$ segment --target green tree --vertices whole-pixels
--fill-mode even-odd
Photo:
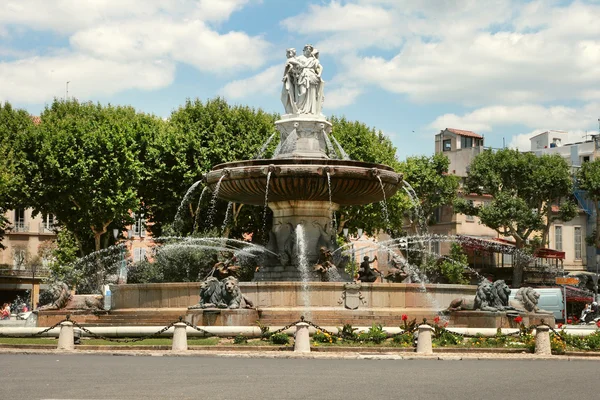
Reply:
[[[520,250],[524,248],[530,236],[537,232],[547,230],[549,220],[552,216],[552,205],[554,204],[564,211],[562,216],[566,221],[574,215],[568,211],[574,208],[569,199],[572,194],[572,180],[568,164],[559,155],[545,155],[538,157],[531,153],[522,153],[514,149],[503,149],[498,151],[486,150],[475,158],[469,168],[464,190],[479,195],[487,194],[492,196],[491,202],[487,205],[472,206],[463,199],[459,199],[455,203],[457,210],[468,215],[477,215],[483,224],[495,230],[503,236],[510,236],[515,240],[516,248]],[[517,257],[514,266],[512,287],[521,287],[524,263]]]
[[[90,103],[80,103],[75,100],[64,101],[56,100],[46,107],[41,116],[41,123],[35,131],[36,148],[34,156],[37,165],[36,176],[32,183],[32,197],[36,211],[57,216],[60,225],[73,233],[82,249],[85,241],[93,236],[94,250],[102,249],[102,235],[108,241],[113,234],[106,235],[110,225],[122,229],[125,224],[131,223],[130,212],[138,210],[139,200],[137,191],[142,175],[142,165],[140,154],[139,138],[156,129],[162,121],[155,117],[138,113],[132,107],[106,106]]]
[[[456,243],[452,243],[450,253],[447,259],[446,257],[440,262],[439,267],[440,274],[448,284],[468,284],[469,282],[464,273],[465,268],[468,267],[468,257],[464,252],[460,244]]]
[[[350,121],[344,118],[334,116],[329,120],[333,125],[332,134],[352,160],[388,165],[398,171],[401,165],[398,161],[396,155],[396,149],[389,138],[381,132],[358,121]],[[338,234],[346,227],[353,231],[360,227],[368,234],[374,234],[381,230],[392,230],[394,235],[398,235],[403,222],[404,213],[409,207],[409,203],[405,194],[401,190],[390,198],[386,199],[387,213],[389,217],[389,225],[386,219],[386,215],[381,204],[371,204],[360,206],[351,206],[343,207],[337,212],[338,228]]]
[[[31,117],[26,111],[14,108],[8,103],[0,104],[0,228],[0,249],[5,248],[1,243],[6,230],[9,226],[5,214],[9,209],[26,207],[28,203],[28,173],[30,162],[27,156],[29,146],[28,141],[33,124]]]
[[[151,222],[150,228],[155,236],[161,236],[164,224],[173,222],[183,197],[189,187],[217,164],[233,161],[251,159],[257,154],[270,135],[275,132],[274,125],[277,116],[243,106],[230,106],[221,97],[203,102],[199,100],[187,100],[185,104],[173,112],[168,121],[168,128],[152,139],[144,156],[145,172],[140,184],[139,192]],[[229,229],[232,234],[238,235],[240,231],[257,231],[262,225],[262,207],[236,205],[234,214]],[[197,218],[197,211],[206,212],[211,196],[205,196],[202,207],[198,209],[197,204],[202,187],[201,185],[196,194],[190,198],[183,211],[183,232],[188,233],[192,231],[194,220],[199,220],[202,230],[211,228],[203,224],[207,218]],[[219,224],[224,218],[227,206],[225,202],[219,201],[216,215],[213,219],[213,224]]]
[[[587,196],[594,202],[596,213],[596,226],[593,239],[594,245],[596,249],[600,249],[600,212],[598,212],[600,205],[600,159],[595,159],[594,161],[585,163],[581,166],[577,176],[579,189],[587,191]]]
[[[430,224],[434,223],[433,217],[436,209],[442,206],[452,204],[456,197],[459,185],[460,178],[454,175],[448,174],[449,160],[444,154],[436,154],[430,157],[424,156],[408,157],[405,162],[401,163],[400,169],[404,175],[404,180],[410,184],[414,190],[418,198],[420,211],[419,217],[423,219],[422,223],[426,224]],[[419,221],[416,218],[412,218],[412,229],[417,233]],[[413,208],[418,205],[413,204]]]

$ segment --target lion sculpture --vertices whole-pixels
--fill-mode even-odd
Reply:
[[[515,308],[509,305],[510,289],[504,280],[497,280],[492,283],[492,302],[491,306],[499,311],[514,310]]]
[[[494,289],[492,283],[487,280],[484,280],[478,285],[474,299],[459,298],[452,300],[447,310],[448,311],[474,310],[491,311],[498,311],[493,305],[494,303]]]
[[[533,288],[529,287],[521,287],[517,292],[514,299],[510,301],[511,305],[517,310],[521,311],[525,311],[534,313],[544,311],[536,307],[540,296]]]
[[[230,276],[220,281],[214,277],[210,277],[203,281],[200,290],[200,302],[196,305],[189,307],[189,309],[224,308],[236,309],[243,308],[253,308],[253,303],[242,294],[239,288],[237,278]]]
[[[69,289],[66,283],[62,282],[56,282],[50,286],[49,290],[51,294],[52,301],[38,308],[38,310],[57,310],[65,308],[71,299],[72,297]]]

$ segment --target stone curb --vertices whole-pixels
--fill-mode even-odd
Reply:
[[[433,360],[448,361],[471,360],[544,360],[567,361],[577,360],[600,361],[600,357],[593,357],[582,355],[565,355],[539,356],[530,353],[508,354],[493,353],[475,354],[464,353],[460,354],[444,354],[420,355],[416,353],[406,354],[369,354],[368,352],[326,353],[313,352],[309,353],[295,353],[290,351],[278,352],[274,351],[268,352],[232,352],[197,350],[190,350],[183,352],[175,352],[168,350],[81,350],[66,351],[53,349],[20,349],[0,348],[0,354],[55,355],[76,355],[80,354],[91,355],[136,356],[171,357],[211,357],[234,358],[311,359],[346,359],[369,360]]]

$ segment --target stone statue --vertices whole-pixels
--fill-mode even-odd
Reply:
[[[474,310],[489,311],[494,312],[498,310],[492,306],[494,299],[492,283],[486,279],[479,284],[477,288],[475,298],[473,299],[460,298],[452,300],[447,310],[448,311]]]
[[[358,280],[362,282],[366,282],[370,283],[375,282],[378,276],[377,274],[379,270],[375,268],[371,268],[370,265],[378,259],[376,255],[373,260],[369,260],[369,256],[365,256],[362,263],[360,264]]]
[[[314,268],[314,271],[319,273],[322,282],[326,282],[329,281],[329,277],[328,272],[331,268],[337,268],[332,261],[332,254],[330,250],[323,246],[319,249],[319,254],[318,258],[317,263]]]
[[[514,299],[510,301],[510,305],[515,309],[521,311],[533,312],[534,313],[541,311],[537,306],[538,301],[540,296],[533,288],[529,287],[521,287],[517,292]]]
[[[202,282],[200,293],[200,300],[198,304],[187,308],[191,309],[224,308],[234,309],[245,308],[253,308],[253,303],[242,294],[239,288],[237,277],[229,276],[220,281],[216,278],[211,276]]]
[[[56,282],[51,285],[49,289],[51,296],[52,301],[48,304],[43,305],[37,309],[39,310],[57,310],[65,308],[71,299],[71,293],[66,283],[62,282]]]
[[[302,55],[296,57],[296,51],[292,48],[286,50],[287,61],[285,67],[284,72],[282,94],[282,102],[287,114],[304,114],[321,115],[324,82],[321,77],[322,71],[322,67],[319,61],[319,51],[315,49],[312,45],[308,44],[304,47]]]
[[[514,307],[509,305],[510,289],[504,280],[495,280],[492,285],[492,289],[491,293],[492,297],[491,303],[490,305],[499,311],[510,310],[514,310]]]
[[[388,268],[387,274],[385,277],[386,280],[396,283],[401,283],[408,277],[408,273],[405,271],[403,263],[400,257],[397,255],[391,258],[391,267]]]
[[[211,275],[215,273],[219,276],[217,277],[221,279],[231,276],[238,277],[241,266],[233,265],[237,260],[237,256],[233,256],[225,261],[216,263],[213,268]]]

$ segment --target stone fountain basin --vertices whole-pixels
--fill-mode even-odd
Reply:
[[[254,160],[226,163],[217,165],[205,176],[208,187],[214,192],[220,179],[221,181],[217,196],[222,199],[233,202],[255,205],[264,205],[267,186],[267,174],[271,172],[268,190],[268,203],[293,200],[320,201],[331,201],[340,205],[362,205],[381,201],[394,195],[402,181],[402,174],[397,173],[390,167],[380,164],[343,160],[331,160],[299,158],[297,159],[282,159]],[[330,172],[331,200],[327,173]]]

